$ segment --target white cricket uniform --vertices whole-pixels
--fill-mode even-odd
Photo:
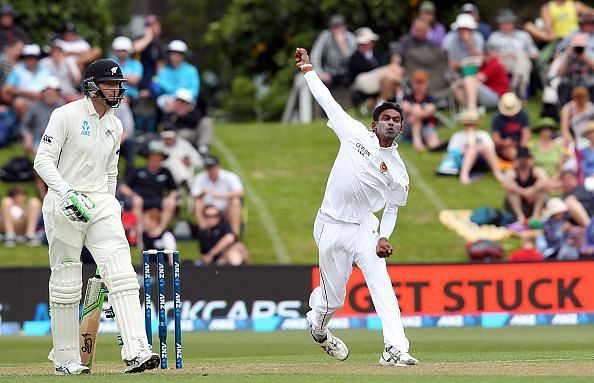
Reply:
[[[393,346],[402,351],[408,352],[409,344],[403,329],[398,304],[386,266],[385,259],[377,257],[376,246],[380,237],[389,238],[395,224],[398,206],[405,206],[408,196],[409,178],[403,162],[397,150],[397,143],[388,148],[381,148],[377,136],[358,121],[349,116],[332,97],[330,93],[314,71],[310,71],[304,76],[312,93],[329,118],[328,126],[333,129],[340,141],[340,149],[329,176],[323,201],[314,223],[314,238],[319,249],[320,285],[310,295],[311,310],[307,317],[313,322],[314,334],[324,336],[331,316],[343,306],[346,290],[346,284],[351,274],[353,261],[363,271],[374,305],[382,323],[385,344]],[[385,208],[378,234],[378,220],[373,213]]]
[[[142,314],[138,297],[138,287],[131,261],[130,250],[121,221],[121,206],[115,197],[120,141],[123,130],[121,122],[115,117],[111,108],[100,118],[89,98],[85,97],[60,107],[53,112],[40,144],[34,163],[34,168],[49,188],[42,207],[45,228],[49,244],[49,256],[52,275],[50,279],[50,305],[52,309],[52,320],[61,313],[53,308],[52,301],[60,303],[61,293],[53,293],[52,288],[60,285],[60,281],[78,281],[81,277],[75,268],[63,265],[78,265],[83,244],[89,249],[110,292],[110,302],[113,298],[118,301],[113,310],[119,311],[123,321],[139,321],[140,325],[136,328],[121,330],[130,341],[125,341],[122,353],[123,359],[131,359],[138,352],[137,339],[146,341],[146,335],[142,328]],[[67,330],[52,325],[54,340],[53,360],[56,364],[79,357],[78,344],[78,303],[75,324],[71,311],[65,312],[64,320],[77,329]],[[90,210],[92,217],[88,223],[70,221],[62,212],[60,206],[61,200],[70,189],[85,194],[95,202],[96,206]],[[76,343],[73,348],[72,331],[77,331],[74,339]],[[113,295],[110,283],[118,293]],[[56,338],[56,332],[60,332],[60,339]],[[76,300],[72,294],[72,303]]]

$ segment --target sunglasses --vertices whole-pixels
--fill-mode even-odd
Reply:
[[[218,214],[205,214],[204,217],[207,218],[218,218],[221,216]]]

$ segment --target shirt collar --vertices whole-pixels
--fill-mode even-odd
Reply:
[[[96,111],[94,106],[90,98],[91,97],[85,96],[83,102],[85,106],[86,110],[89,115],[94,115],[92,114],[99,116],[98,112]],[[109,114],[113,113],[113,108],[108,108],[106,112],[103,117],[107,116]]]
[[[372,131],[371,130],[370,134],[375,145],[381,149],[397,149],[399,145],[398,144],[396,141],[395,139],[392,144],[391,147],[385,148],[381,147],[379,143],[379,139],[376,134]]]

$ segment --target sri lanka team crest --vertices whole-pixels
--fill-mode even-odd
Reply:
[[[380,170],[382,173],[386,173],[388,170],[388,168],[385,162],[381,162],[380,166]]]
[[[87,120],[84,120],[82,124],[82,128],[81,135],[86,136],[90,136],[90,126]]]

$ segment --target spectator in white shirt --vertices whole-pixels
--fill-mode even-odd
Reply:
[[[161,136],[169,155],[167,159],[163,162],[163,166],[169,169],[177,185],[188,188],[196,170],[203,166],[203,161],[201,156],[191,143],[183,138],[178,136],[176,131],[171,129],[166,129],[161,132]]]
[[[61,43],[54,41],[52,45],[50,55],[40,60],[39,65],[49,71],[53,77],[57,78],[60,82],[60,86],[62,94],[68,102],[80,98],[81,93],[76,89],[80,83],[82,78],[81,72],[76,62],[67,59]]]
[[[205,221],[201,215],[205,205],[212,205],[224,213],[225,218],[230,224],[233,231],[237,237],[240,233],[242,202],[242,198],[244,194],[244,188],[239,178],[235,173],[220,168],[219,162],[217,158],[213,156],[206,156],[204,162],[206,170],[198,174],[194,180],[191,190],[191,193],[194,199],[194,211],[198,222]]]
[[[78,65],[81,70],[83,68],[88,64],[99,58],[102,54],[101,48],[97,47],[93,47],[83,38],[78,35],[76,31],[76,26],[72,23],[68,22],[64,27],[61,38],[57,39],[55,42],[60,45],[61,45],[66,55]]]

